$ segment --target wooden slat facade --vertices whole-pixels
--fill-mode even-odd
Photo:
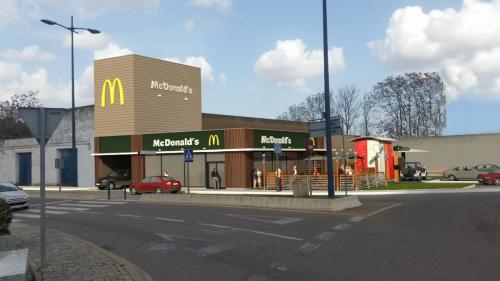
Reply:
[[[102,171],[101,173],[102,167],[102,161],[100,157],[94,157],[95,182],[97,182],[97,179],[101,177],[102,175]],[[94,148],[96,153],[99,153],[99,139],[98,137],[94,137]]]
[[[139,182],[144,178],[145,172],[145,161],[144,156],[140,155],[132,155],[131,158],[131,170],[132,182]],[[142,150],[143,146],[143,139],[142,135],[135,135],[131,136],[131,150],[135,152]]]
[[[230,188],[239,187],[247,187],[251,186],[251,180],[249,176],[250,172],[253,167],[253,152],[227,152],[225,155],[225,179],[226,187]],[[225,148],[246,148],[253,147],[253,130],[249,129],[229,129],[225,131],[224,143],[225,141]]]

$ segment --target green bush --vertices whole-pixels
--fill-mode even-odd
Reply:
[[[5,199],[1,198],[0,199],[0,236],[3,235],[8,235],[10,234],[9,227],[13,217],[11,209],[9,205]]]

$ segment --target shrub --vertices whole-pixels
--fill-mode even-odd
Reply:
[[[3,235],[8,235],[10,234],[9,227],[13,217],[11,209],[9,205],[5,199],[1,198],[0,199],[0,236]]]

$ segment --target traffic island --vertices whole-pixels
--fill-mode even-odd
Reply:
[[[262,195],[258,196],[252,195],[220,195],[216,194],[212,195],[184,194],[142,194],[139,201],[148,202],[160,202],[178,204],[193,204],[200,205],[223,206],[246,207],[264,208],[307,211],[336,212],[351,208],[358,207],[362,205],[357,196],[347,196],[331,198],[326,197],[320,198],[311,197],[309,198],[297,198],[280,196]]]

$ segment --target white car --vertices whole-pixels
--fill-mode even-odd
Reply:
[[[10,182],[0,182],[0,198],[5,199],[12,209],[18,209],[25,208],[25,209],[29,207],[29,198],[28,194],[19,187],[15,185]]]

